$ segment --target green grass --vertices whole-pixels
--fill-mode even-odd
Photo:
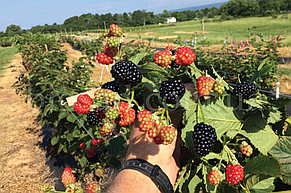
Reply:
[[[284,75],[291,76],[291,66],[289,65],[288,64],[289,68],[287,67],[279,67],[278,70],[279,75]]]
[[[0,47],[0,75],[3,71],[2,68],[10,62],[13,57],[17,52],[17,48],[15,47]]]
[[[213,20],[209,20],[210,22],[205,22],[205,31],[210,32],[206,34],[191,34],[175,33],[175,31],[181,31],[190,32],[201,31],[202,29],[201,21],[193,20],[190,21],[173,23],[176,26],[169,26],[169,24],[164,24],[159,27],[160,28],[144,29],[141,26],[141,30],[139,30],[128,33],[128,38],[135,38],[139,35],[133,34],[138,32],[143,33],[153,32],[157,34],[151,35],[145,35],[141,34],[141,37],[145,39],[150,38],[155,38],[160,36],[164,36],[168,33],[169,36],[174,35],[179,35],[183,41],[186,39],[192,40],[196,37],[202,40],[205,36],[211,45],[216,44],[221,44],[228,36],[231,40],[234,36],[236,40],[237,39],[244,39],[248,37],[250,32],[254,32],[258,34],[262,33],[265,39],[268,39],[270,35],[282,35],[286,38],[282,42],[287,46],[291,46],[291,14],[289,14],[287,19],[281,19],[280,15],[275,20],[271,17],[257,17],[245,18],[220,22],[211,22]]]

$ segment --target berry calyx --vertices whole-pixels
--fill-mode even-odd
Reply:
[[[176,63],[180,65],[187,66],[188,66],[194,62],[196,58],[196,56],[194,52],[194,51],[187,47],[182,47],[178,49],[177,50],[175,53],[176,58],[175,59]]]
[[[172,56],[171,52],[170,52],[167,50],[162,50],[164,51],[157,52],[154,57],[154,59],[153,59],[156,64],[162,67],[166,67],[172,63]]]
[[[200,122],[202,123],[197,123],[194,127],[192,138],[194,146],[194,151],[200,156],[204,156],[210,153],[211,150],[217,138],[216,132],[214,128],[210,125],[204,124],[206,123]]]
[[[225,174],[226,180],[230,185],[232,184],[236,185],[237,184],[241,181],[242,181],[242,180],[244,176],[244,171],[241,165],[237,164],[234,165],[230,164],[228,165],[227,166],[225,170]]]

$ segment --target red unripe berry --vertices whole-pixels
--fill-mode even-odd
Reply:
[[[87,146],[85,143],[81,143],[80,146],[81,149],[86,149],[86,145]]]

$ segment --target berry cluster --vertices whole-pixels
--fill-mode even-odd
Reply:
[[[88,150],[87,154],[85,155],[89,158],[91,158],[95,156],[96,152],[96,148],[94,147],[89,147]]]
[[[242,181],[242,180],[244,176],[244,171],[241,165],[237,164],[233,165],[229,164],[229,166],[228,164],[225,170],[225,174],[226,180],[230,185],[232,184],[236,185],[237,184],[241,181]]]
[[[96,59],[100,64],[109,65],[113,63],[113,60],[110,56],[105,53],[98,53]]]
[[[101,88],[104,89],[112,90],[113,92],[117,92],[118,94],[119,90],[119,84],[115,81],[110,81],[112,82],[108,82],[102,85]]]
[[[87,193],[97,193],[98,191],[98,186],[96,182],[92,181],[90,181],[88,185],[86,187]]]
[[[75,183],[76,181],[76,179],[73,173],[72,174],[73,169],[69,167],[66,167],[63,172],[62,177],[62,182],[66,188],[68,184]]]
[[[174,104],[178,103],[185,93],[185,87],[181,79],[175,79],[177,80],[169,81],[163,81],[159,90],[160,91],[160,95],[162,99],[163,102],[167,104]]]
[[[247,157],[251,157],[249,156],[252,155],[253,151],[253,149],[247,142],[243,141],[240,147],[241,151],[241,153],[247,156]]]
[[[111,90],[107,89],[101,89],[103,88],[96,90],[94,94],[96,100],[98,101],[102,101],[106,103],[113,103],[116,98],[117,96],[118,98],[118,94]]]
[[[113,129],[115,129],[115,125],[113,123],[109,122],[108,122],[106,123],[102,126],[102,127],[100,131],[100,135],[103,137],[106,137],[110,135]]]
[[[238,84],[237,84],[233,91],[233,95],[234,95],[240,98],[247,99],[253,98],[256,97],[257,91],[258,93],[258,89],[257,87],[254,83],[250,82],[243,82]]]
[[[119,62],[113,65],[111,70],[111,74],[119,84],[126,85],[128,85],[132,87],[135,86],[141,82],[142,78],[142,74],[139,67],[137,65],[130,61],[127,61],[123,62]]]
[[[118,38],[114,37],[110,37],[107,42],[108,46],[111,47],[118,47],[119,43],[120,43]]]
[[[165,50],[171,51],[176,49],[175,48],[175,47],[171,45],[167,46],[166,46]]]
[[[154,59],[153,59],[155,63],[162,67],[166,67],[170,65],[172,62],[172,56],[171,52],[170,52],[167,50],[162,50],[164,51],[160,51],[155,54]]]
[[[90,109],[90,105],[94,104],[93,103],[93,101],[91,97],[87,94],[82,94],[77,97],[77,102],[74,103],[73,107],[76,113],[77,112],[79,114],[85,114],[89,113]]]
[[[175,137],[175,128],[173,126],[169,125],[167,126],[165,126],[161,128],[159,133],[157,137],[154,138],[154,142],[157,144],[161,144],[166,145],[171,144]]]
[[[196,58],[196,56],[194,52],[194,51],[187,47],[182,47],[178,49],[177,50],[175,53],[176,58],[175,60],[177,64],[185,66],[188,66],[194,62]]]
[[[110,33],[110,31],[105,29],[102,34],[103,37],[108,37]]]
[[[196,83],[198,91],[199,96],[203,96],[207,95],[206,96],[210,94],[210,92],[212,89],[215,81],[210,77],[207,77],[203,75],[198,78]]]
[[[103,109],[99,107],[95,109],[93,110],[95,111],[90,111],[87,115],[87,123],[92,126],[97,126],[105,117],[104,112],[103,114]]]
[[[200,156],[204,156],[208,154],[211,150],[215,142],[217,137],[215,129],[210,125],[204,124],[206,123],[200,122],[202,123],[197,123],[194,127],[193,135],[192,136],[194,147],[194,151]]]
[[[218,94],[220,95],[223,94],[223,93],[225,90],[224,84],[222,83],[214,83],[213,87],[213,91]]]
[[[210,184],[215,186],[219,184],[221,180],[221,176],[218,170],[213,170],[209,172],[208,175],[208,180]]]
[[[119,113],[117,108],[112,107],[108,107],[108,109],[105,114],[105,117],[109,119],[110,120],[114,120],[118,117]]]
[[[97,146],[101,146],[103,143],[104,142],[102,138],[93,138],[91,142],[92,145],[94,146],[99,145]]]
[[[152,114],[150,111],[146,110],[144,110],[140,111],[137,115],[137,116],[139,123],[139,128],[143,131],[145,132],[149,130],[153,127]]]
[[[105,47],[105,52],[107,56],[111,58],[117,56],[118,54],[118,48],[116,47],[109,47],[109,46],[107,43]]]
[[[123,33],[122,27],[121,29],[118,25],[114,24],[111,24],[110,27],[110,36],[112,36],[121,37]]]
[[[135,111],[131,106],[130,108],[129,103],[121,101],[119,105],[119,110],[118,108],[119,112],[118,121],[117,121],[120,126],[126,126],[134,122],[135,118]]]

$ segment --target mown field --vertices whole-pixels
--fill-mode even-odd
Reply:
[[[202,30],[202,26],[201,21],[193,20],[192,21],[180,22],[169,24],[162,24],[157,29],[156,25],[151,28],[147,25],[146,28],[141,27],[135,31],[136,30],[129,31],[128,30],[126,34],[128,38],[136,38],[140,37],[144,39],[153,38],[153,39],[159,37],[169,35],[169,36],[178,35],[183,42],[186,39],[192,40],[196,37],[202,41],[206,37],[207,41],[210,45],[219,44],[223,43],[226,37],[238,39],[244,39],[249,36],[250,32],[253,32],[257,34],[261,34],[267,39],[271,35],[283,35],[284,38],[283,43],[287,46],[291,46],[291,14],[289,14],[287,19],[281,19],[281,15],[278,15],[278,18],[274,19],[271,17],[254,17],[231,20],[219,22],[213,22],[212,23],[213,19],[208,19],[205,23],[205,32],[201,32]]]

